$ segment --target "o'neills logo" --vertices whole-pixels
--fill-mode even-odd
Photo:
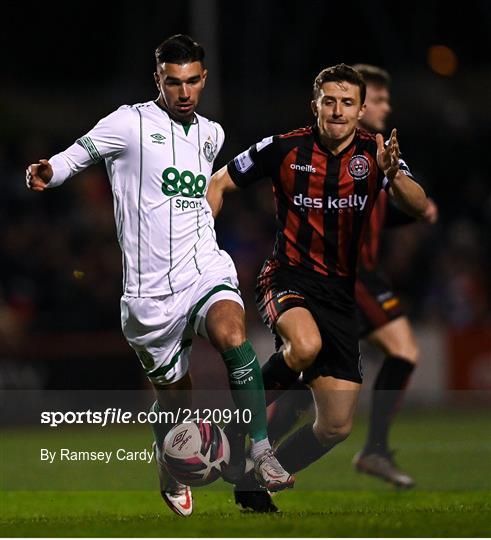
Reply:
[[[316,171],[315,167],[309,164],[307,165],[292,164],[294,163],[290,164],[290,169],[304,172],[315,173]]]
[[[324,207],[333,210],[351,208],[362,211],[365,207],[368,199],[368,195],[361,196],[356,194],[341,198],[334,198],[329,196],[324,202],[322,198],[316,198],[306,197],[301,194],[294,196],[293,201],[296,206],[302,206],[308,208],[315,208],[319,209]]]

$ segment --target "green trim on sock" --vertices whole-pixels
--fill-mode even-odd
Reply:
[[[252,354],[253,359],[257,359],[257,356],[250,342],[247,340],[242,344],[236,348],[228,349],[222,353],[222,357],[226,363],[237,363],[238,366],[243,367],[252,361],[251,356]]]

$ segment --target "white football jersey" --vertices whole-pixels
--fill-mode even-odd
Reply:
[[[123,256],[123,291],[128,296],[147,297],[171,294],[189,286],[198,277],[213,255],[217,254],[230,261],[229,255],[218,249],[211,210],[205,196],[214,161],[223,144],[224,132],[220,125],[197,114],[187,133],[181,123],[173,121],[153,100],[145,103],[122,107],[101,120],[93,129],[66,150],[49,159],[55,174],[47,187],[55,187],[93,163],[104,158],[112,189],[118,238]]]

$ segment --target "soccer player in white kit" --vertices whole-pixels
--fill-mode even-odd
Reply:
[[[207,339],[222,356],[227,368],[230,386],[237,409],[251,409],[253,421],[245,426],[251,438],[251,453],[257,477],[265,488],[274,491],[292,486],[295,479],[283,469],[272,453],[267,436],[264,391],[261,372],[255,352],[246,337],[244,310],[238,287],[237,274],[232,260],[217,244],[212,214],[205,197],[215,158],[224,141],[224,132],[220,125],[195,113],[206,79],[203,48],[188,36],[178,35],[169,38],[157,48],[155,82],[159,91],[157,100],[129,106],[125,105],[101,120],[96,126],[67,149],[47,160],[43,159],[27,168],[26,179],[29,189],[40,191],[61,185],[63,181],[104,158],[113,194],[117,234],[123,257],[123,295],[121,301],[122,332],[137,354],[158,396],[152,410],[158,412],[189,408],[191,404],[191,380],[187,371],[193,332]],[[172,425],[154,424],[156,461],[158,465],[162,496],[169,507],[179,515],[188,516],[192,511],[192,495],[189,487],[178,483],[167,474],[162,459],[162,441]]]

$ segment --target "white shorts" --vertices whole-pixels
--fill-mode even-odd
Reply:
[[[121,317],[123,334],[138,356],[149,379],[153,382],[161,385],[173,383],[181,379],[188,371],[193,332],[208,339],[205,323],[206,316],[209,309],[215,302],[226,299],[234,301],[244,307],[238,288],[237,274],[230,259],[230,265],[224,264],[223,259],[218,259],[216,264],[208,265],[201,275],[198,275],[196,281],[188,287],[176,293],[163,296],[142,298],[123,295],[121,299]]]

